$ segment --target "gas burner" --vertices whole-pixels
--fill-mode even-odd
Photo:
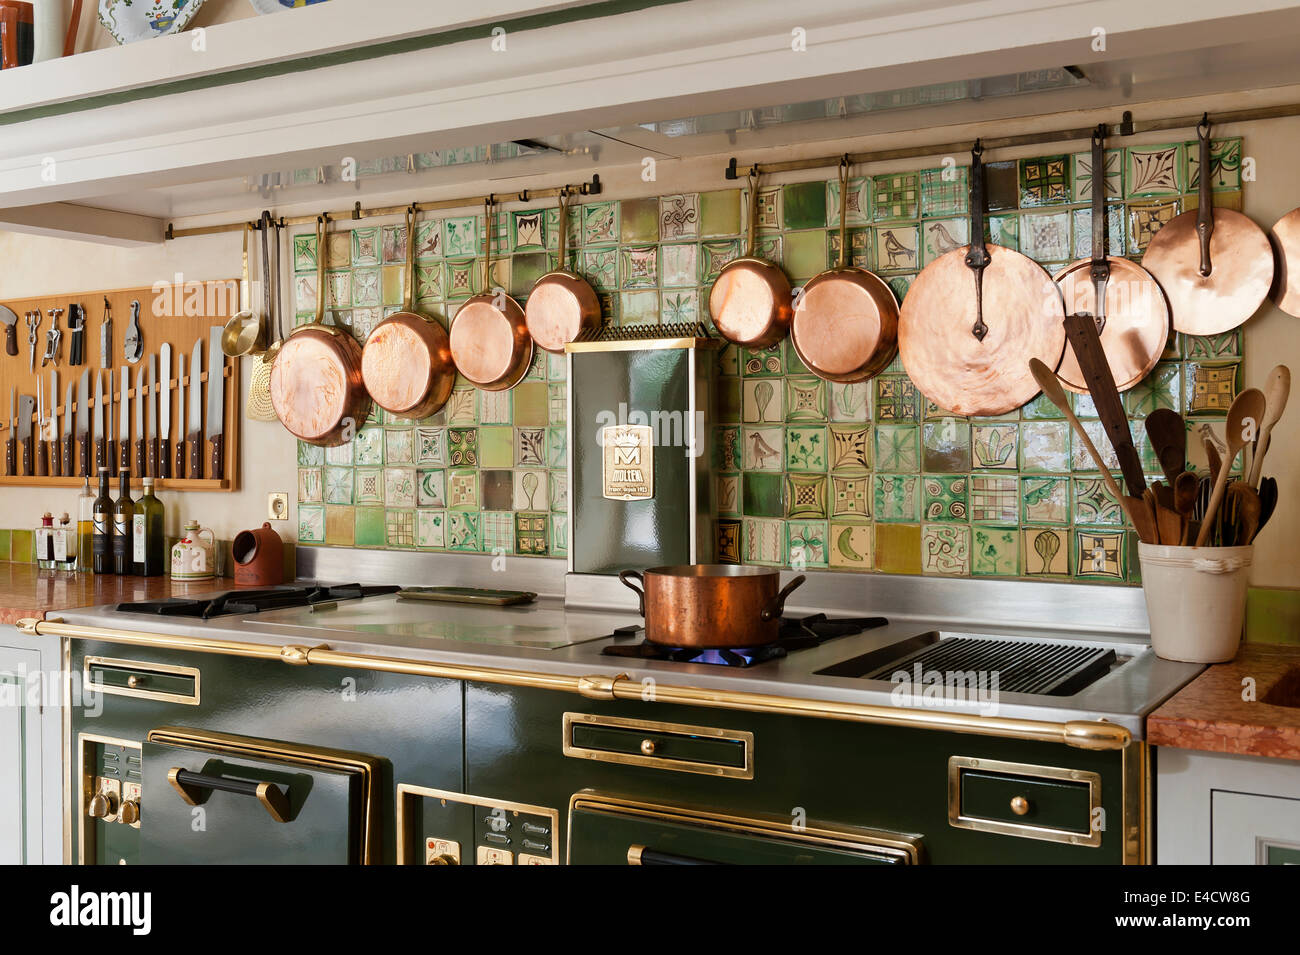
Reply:
[[[644,639],[637,643],[608,645],[602,649],[602,655],[683,663],[695,663],[742,668],[785,657],[788,653],[817,646],[828,640],[886,625],[888,621],[884,617],[829,618],[822,612],[804,617],[783,617],[777,640],[772,643],[752,648],[705,649],[690,647],[674,647],[656,644]],[[626,638],[644,634],[643,627],[631,626],[617,629],[612,636]]]
[[[154,615],[191,617],[204,619],[235,614],[252,614],[275,609],[357,599],[396,592],[397,586],[368,586],[353,583],[329,586],[283,587],[266,589],[233,591],[192,598],[166,598],[162,600],[120,603],[115,607],[116,611]]]

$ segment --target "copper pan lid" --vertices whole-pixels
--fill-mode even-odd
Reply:
[[[453,319],[450,335],[450,349],[458,372],[473,384],[486,390],[507,390],[519,382],[527,371],[532,358],[533,342],[528,332],[523,310],[513,298],[500,292],[476,295],[462,305]]]
[[[791,287],[788,279],[779,266],[755,255],[757,232],[757,174],[751,173],[749,178],[748,229],[746,256],[731,261],[722,268],[709,294],[710,316],[721,337],[734,344],[748,348],[765,348],[777,343],[786,336],[793,314]]]
[[[566,188],[559,196],[559,267],[543,276],[533,286],[525,305],[525,318],[530,335],[537,346],[550,353],[562,354],[566,344],[576,339],[585,329],[598,327],[601,317],[600,303],[595,291],[585,278],[567,269],[568,193]]]
[[[1142,259],[1143,266],[1156,278],[1167,295],[1174,329],[1190,335],[1214,335],[1233,329],[1253,316],[1270,292],[1274,274],[1273,250],[1264,231],[1245,215],[1231,210],[1213,208],[1210,181],[1212,171],[1208,118],[1199,125],[1200,173],[1197,209],[1177,216],[1155,233]]]
[[[1123,391],[1135,386],[1155,367],[1167,343],[1170,325],[1168,306],[1160,286],[1145,269],[1125,258],[1108,256],[1109,274],[1105,287],[1105,311],[1099,334],[1101,343],[1118,390]],[[1054,276],[1063,296],[1065,314],[1097,314],[1095,289],[1091,275],[1092,259],[1083,259],[1070,264]],[[1066,388],[1080,394],[1089,393],[1089,388],[1072,349],[1066,348],[1057,372]]]
[[[1293,316],[1300,317],[1300,207],[1284,215],[1271,229],[1271,238],[1276,256],[1277,271],[1271,294],[1274,302],[1278,308]]]

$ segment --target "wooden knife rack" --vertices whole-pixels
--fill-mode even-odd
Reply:
[[[35,398],[37,379],[48,389],[50,369],[58,370],[58,393],[50,402],[58,418],[57,436],[61,443],[66,412],[64,401],[69,380],[74,384],[74,406],[79,396],[78,384],[82,373],[89,370],[88,418],[93,436],[96,376],[114,372],[106,436],[115,450],[119,432],[116,407],[120,402],[120,376],[126,368],[129,378],[132,485],[140,487],[141,463],[137,460],[135,410],[139,396],[135,378],[153,355],[158,389],[171,404],[170,450],[173,475],[177,439],[186,440],[186,475],[192,474],[186,422],[186,408],[178,405],[179,361],[183,355],[186,365],[186,404],[193,380],[203,381],[202,462],[204,475],[211,474],[211,445],[203,435],[207,422],[209,332],[224,325],[238,308],[239,279],[202,281],[201,314],[155,314],[155,299],[169,297],[173,306],[179,292],[171,284],[159,291],[151,287],[64,293],[0,301],[16,313],[18,355],[10,356],[0,346],[0,452],[10,436],[9,403],[10,389]],[[238,489],[241,405],[240,359],[223,356],[224,396],[223,437],[223,477],[156,479],[157,488],[190,491],[234,491]],[[18,441],[16,452],[17,475],[8,474],[0,453],[0,486],[81,487],[82,479],[79,459],[72,476],[22,476],[22,446]],[[79,303],[86,310],[81,366],[70,366],[71,344],[68,310],[71,303]],[[132,365],[124,357],[124,339],[130,322],[132,301],[140,301],[141,359]],[[64,309],[58,320],[63,333],[58,365],[40,366],[51,322],[49,308]],[[113,324],[109,369],[100,368],[100,337],[106,297],[111,307]],[[38,330],[35,373],[30,370],[26,313],[39,309],[43,317]],[[161,381],[157,353],[164,342],[172,346],[171,380]],[[194,343],[204,341],[200,375],[192,377],[188,364]],[[192,297],[193,286],[187,283],[178,295],[182,306]],[[109,463],[116,488],[119,462],[116,454]],[[37,414],[33,414],[33,448],[40,439]],[[93,487],[97,478],[92,439],[90,472]],[[73,454],[78,457],[77,420],[74,427]],[[161,414],[155,414],[155,427],[161,431]],[[147,428],[147,411],[141,417]]]

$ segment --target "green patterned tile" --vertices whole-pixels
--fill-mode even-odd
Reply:
[[[890,425],[882,424],[875,427],[875,460],[877,470],[892,472],[915,472],[919,467],[920,462],[919,447],[919,428],[913,425]]]
[[[1019,571],[1019,530],[1012,528],[976,525],[972,529],[973,533],[972,562],[972,573],[977,576],[1016,576]]]
[[[827,567],[827,547],[828,525],[826,521],[787,521],[786,526],[786,548],[788,563],[796,569]]]
[[[918,520],[920,501],[920,476],[912,474],[875,474],[873,482],[873,517],[878,522],[908,522]]]
[[[922,515],[923,519],[930,522],[964,522],[969,520],[968,486],[969,478],[965,475],[926,475],[922,477],[923,506]]]
[[[786,428],[786,443],[785,466],[788,471],[827,471],[827,431],[826,427],[805,426]]]
[[[827,518],[827,490],[828,480],[825,474],[786,473],[785,478],[785,491],[786,517],[791,518]]]
[[[922,530],[921,555],[923,573],[948,576],[964,576],[970,574],[971,560],[970,546],[971,530],[968,526],[952,524],[924,525]]]

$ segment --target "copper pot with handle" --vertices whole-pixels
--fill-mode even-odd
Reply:
[[[345,444],[369,417],[371,402],[361,375],[362,349],[350,332],[335,325],[324,325],[325,298],[326,216],[317,216],[317,307],[313,322],[294,328],[276,353],[270,376],[270,397],[275,413],[286,429],[298,439],[314,445],[329,447]]]
[[[523,307],[503,290],[491,288],[491,257],[496,201],[490,196],[485,203],[486,241],[484,267],[484,291],[468,299],[458,310],[452,322],[450,334],[450,351],[457,370],[470,383],[486,391],[500,391],[512,389],[526,374],[532,359],[534,343],[529,332]]]
[[[817,275],[806,284],[795,308],[790,333],[795,350],[806,366],[819,378],[838,383],[850,383],[868,380],[885,369],[896,355],[899,308],[893,292],[884,281],[870,271],[850,264],[847,219],[848,208],[849,162],[846,154],[840,162],[840,252],[838,265]]]
[[[403,310],[390,316],[375,327],[368,337],[362,352],[362,376],[367,390],[375,402],[390,413],[410,419],[420,419],[437,412],[445,405],[452,392],[456,374],[451,355],[448,334],[438,322],[417,313],[413,310],[415,259],[415,208],[413,204],[406,212],[407,248],[407,266]]]
[[[585,278],[568,268],[567,249],[569,191],[566,187],[560,190],[559,205],[558,267],[544,275],[534,285],[525,303],[525,319],[534,343],[549,353],[562,354],[566,344],[576,339],[582,332],[600,326],[601,308],[597,294]]]
[[[638,595],[647,641],[665,646],[710,649],[752,648],[776,642],[786,598],[807,579],[799,574],[782,587],[777,569],[744,565],[694,564],[650,568],[643,572],[629,570],[619,573],[619,579]]]
[[[793,316],[792,291],[788,278],[778,265],[756,256],[758,174],[754,172],[749,175],[748,232],[746,255],[729,262],[722,268],[709,293],[709,306],[711,318],[721,337],[735,345],[747,348],[764,348],[780,342],[787,335]]]

